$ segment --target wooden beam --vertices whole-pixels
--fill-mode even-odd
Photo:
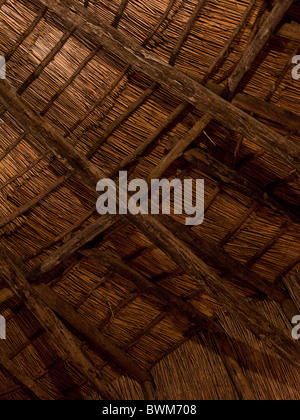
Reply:
[[[88,322],[69,303],[63,299],[48,286],[43,284],[36,287],[43,301],[64,320],[68,322],[71,325],[87,339],[87,341],[101,353],[103,357],[108,359],[115,364],[125,372],[142,384],[146,382],[152,382],[151,375],[140,367],[133,359],[114,344],[114,342],[100,332],[97,327]]]
[[[1,80],[0,85],[0,101],[5,103],[8,105],[8,109],[18,121],[22,125],[36,138],[38,138],[45,148],[50,149],[60,160],[61,157],[65,158],[65,162],[69,169],[79,172],[83,179],[87,181],[94,191],[99,178],[104,177],[104,173],[93,165],[90,161],[68,143],[61,134],[40,116],[29,106],[13,92],[7,80]]]
[[[149,175],[148,179],[159,179],[172,164],[176,160],[183,154],[186,148],[198,138],[211,120],[211,116],[207,114],[198,120],[198,121],[183,138],[178,140],[168,154],[162,158]]]
[[[14,257],[10,255],[6,249],[1,247],[0,268],[1,275],[17,296],[22,300],[35,316],[39,323],[47,330],[59,352],[64,352],[66,356],[70,358],[74,364],[95,387],[95,388],[104,399],[109,399],[109,394],[107,393],[105,385],[99,377],[95,367],[89,358],[83,353],[74,337],[56,316],[52,310],[45,305],[38,292],[28,282],[18,266],[13,261]]]
[[[160,286],[151,281],[151,280],[134,268],[130,267],[126,263],[115,257],[107,252],[104,252],[100,250],[89,250],[80,252],[85,256],[96,260],[106,267],[111,268],[121,276],[133,282],[138,289],[145,293],[149,293],[165,303],[171,312],[180,313],[188,318],[190,321],[206,330],[216,332],[222,332],[221,327],[210,318],[200,312],[191,304],[187,302]]]
[[[180,267],[188,274],[194,278],[211,296],[215,297],[218,302],[222,303],[223,308],[233,314],[240,322],[242,326],[252,332],[258,339],[263,341],[267,346],[275,352],[283,359],[299,368],[300,366],[300,348],[299,343],[295,343],[284,334],[264,317],[251,305],[236,295],[233,289],[228,285],[211,269],[189,248],[154,217],[147,215],[128,215],[129,220],[143,232],[146,236],[169,256]]]
[[[289,23],[284,23],[279,29],[276,35],[300,42],[300,24],[297,22],[293,21]]]
[[[274,300],[280,304],[290,322],[294,316],[298,314],[298,311],[296,307],[291,305],[289,301],[289,296],[284,290],[277,286],[266,281],[258,274],[232,257],[221,247],[210,242],[197,234],[192,230],[183,225],[172,218],[162,215],[159,218],[160,222],[170,230],[182,241],[191,247],[194,253],[200,257],[206,264],[215,266],[221,270],[229,273],[246,285],[251,286],[263,293],[272,300]],[[287,308],[286,301],[289,305],[288,311]]]
[[[130,0],[122,0],[122,1],[116,14],[113,22],[112,25],[115,28],[117,28],[121,19],[123,15],[127,5],[129,1]]]
[[[72,27],[65,32],[61,39],[49,53],[44,59],[30,75],[22,84],[19,88],[17,92],[19,95],[23,94],[26,89],[37,79],[47,65],[54,59],[56,54],[61,50],[68,40],[72,35],[76,28],[73,24]]]
[[[240,400],[245,400],[249,401],[256,400],[255,396],[250,384],[242,370],[239,363],[236,351],[229,338],[223,335],[214,340],[219,350],[220,356],[223,362],[227,372],[239,396]]]
[[[110,136],[118,129],[120,125],[130,117],[146,100],[148,100],[155,90],[158,84],[154,83],[149,87],[133,102],[128,106],[122,114],[111,123],[105,131],[91,147],[86,155],[89,160],[95,155],[97,151]]]
[[[201,11],[202,11],[206,4],[207,0],[199,0],[196,6],[194,11],[190,17],[182,32],[179,37],[170,57],[169,63],[172,67],[174,65],[179,53],[191,30]]]
[[[18,138],[5,149],[0,155],[0,162],[15,148],[22,142],[25,137],[27,133],[28,132],[23,132],[22,134],[18,136]]]
[[[183,158],[189,163],[222,185],[225,185],[255,200],[259,203],[285,216],[287,216],[292,220],[299,224],[300,218],[296,208],[292,205],[280,201],[273,195],[265,191],[243,175],[214,158],[208,153],[201,149],[198,154],[197,150],[191,150],[184,153]]]
[[[296,144],[289,142],[284,138],[252,117],[216,95],[182,72],[166,64],[160,58],[139,46],[136,42],[125,36],[105,22],[96,17],[83,7],[71,0],[38,0],[44,5],[58,13],[67,26],[75,24],[80,32],[91,35],[95,41],[127,63],[135,70],[143,72],[152,79],[204,112],[209,114],[226,127],[240,133],[268,151],[272,155],[278,156],[288,164],[298,166],[300,162],[300,148]]]
[[[47,187],[47,188],[37,195],[31,200],[6,216],[0,219],[0,228],[5,226],[30,210],[36,205],[50,194],[72,176],[72,172],[68,174],[64,175],[59,178]]]
[[[145,47],[149,42],[155,35],[161,26],[165,21],[174,5],[176,1],[177,0],[169,0],[169,2],[165,11],[157,23],[146,38],[144,42],[142,43],[142,47]]]
[[[293,112],[289,111],[250,95],[242,93],[238,93],[232,101],[232,104],[248,112],[251,112],[263,118],[281,125],[293,131],[298,132],[300,131],[300,115],[296,114]]]
[[[188,105],[186,102],[182,102],[175,109],[163,122],[154,132],[150,134],[148,138],[137,148],[129,155],[125,157],[119,165],[114,169],[110,173],[109,177],[112,178],[118,174],[122,170],[127,168],[138,160],[142,156],[143,156],[150,146],[154,144],[166,130],[170,128],[184,112],[187,109]]]
[[[42,388],[32,379],[24,374],[19,368],[16,363],[12,361],[6,356],[1,347],[0,348],[0,364],[19,382],[32,392],[38,399],[43,400],[55,400],[46,390]]]
[[[34,288],[38,293],[44,303],[54,311],[64,321],[65,321],[81,334],[91,347],[100,352],[103,358],[108,359],[108,363],[113,369],[116,366],[133,378],[137,380],[141,384],[153,381],[151,375],[147,371],[143,369],[128,355],[111,340],[100,332],[98,327],[94,326],[73,308],[73,306],[62,298],[48,286],[44,284],[40,284]],[[9,289],[2,289],[0,292],[0,303],[13,297],[14,293]]]
[[[205,85],[209,79],[210,79],[216,74],[220,67],[223,61],[228,55],[233,48],[233,44],[236,39],[251,13],[254,6],[257,0],[251,0],[251,1],[244,13],[241,20],[238,24],[236,28],[223,48],[217,56],[202,80],[202,83]]]
[[[36,27],[41,20],[45,15],[47,11],[47,7],[43,6],[40,12],[29,27],[21,34],[14,44],[10,49],[5,55],[6,63],[10,60],[12,56],[18,48],[26,39],[32,32]]]
[[[277,2],[261,27],[253,40],[243,55],[237,66],[228,80],[228,85],[229,89],[232,94],[236,91],[240,83],[245,75],[250,69],[258,55],[262,50],[284,17],[289,8],[293,4],[294,0],[277,0]]]
[[[183,265],[188,273],[187,262],[191,263],[192,271],[195,277],[198,278],[211,276],[213,281],[217,279],[215,288],[221,287],[217,296],[220,301],[225,303],[225,307],[233,313],[237,313],[246,327],[247,327],[256,334],[265,338],[270,347],[272,347],[283,357],[291,361],[292,357],[287,354],[290,349],[290,354],[295,356],[296,349],[278,331],[278,339],[269,338],[271,334],[276,336],[277,332],[268,322],[258,315],[249,307],[231,292],[227,290],[220,279],[213,273],[207,272],[207,266],[199,259],[193,262],[194,254],[189,251],[180,241],[178,245],[180,251],[177,255],[178,250],[172,248],[173,246],[169,238],[165,238],[170,247],[169,251],[174,257],[176,262]],[[35,134],[40,136],[41,132],[44,138],[39,139],[50,145],[58,154],[63,155],[74,168],[82,173],[93,188],[98,181],[103,175],[101,171],[68,144],[65,141],[53,128],[26,106],[14,95],[6,81],[2,81],[5,83],[0,83],[0,93],[5,102],[15,116],[19,117],[19,121]],[[165,230],[152,216],[133,216],[133,220],[150,239],[154,238],[164,248],[167,242],[161,241]],[[213,287],[213,295],[216,290]]]
[[[120,218],[118,215],[114,216],[109,215],[105,215],[100,217],[95,222],[91,224],[81,231],[77,232],[71,239],[52,253],[51,253],[49,257],[45,258],[39,267],[31,272],[28,277],[32,283],[39,282],[46,277],[49,272],[72,255],[89,242],[93,240],[100,235],[117,223]]]

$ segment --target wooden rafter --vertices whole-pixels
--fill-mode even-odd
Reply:
[[[222,330],[217,323],[196,309],[194,306],[178,297],[162,287],[156,284],[143,275],[137,270],[129,266],[124,262],[105,252],[97,250],[81,251],[84,256],[100,261],[104,266],[112,269],[121,276],[130,280],[142,291],[150,294],[161,300],[169,307],[171,312],[179,313],[180,311],[183,315],[187,316],[190,321],[200,326],[205,330],[216,332],[222,332]]]
[[[41,388],[34,380],[27,376],[21,371],[16,363],[12,361],[8,358],[0,347],[0,364],[19,382],[32,392],[38,399],[43,400],[55,400],[46,390]]]
[[[240,83],[245,75],[250,69],[255,60],[258,55],[262,50],[274,32],[288,10],[295,0],[277,0],[272,10],[261,27],[253,40],[249,46],[246,50],[237,66],[229,78],[228,82],[228,86],[231,94],[233,94],[237,89]]]
[[[249,305],[245,300],[238,297],[230,286],[226,286],[220,277],[211,269],[189,248],[155,218],[149,215],[137,215],[139,216],[128,215],[129,220],[143,232],[146,236],[169,256],[180,267],[188,274],[192,276],[201,286],[206,288],[210,295],[214,296],[218,302],[222,302],[223,307],[235,315],[242,325],[250,331],[283,358],[298,367],[300,366],[298,359],[300,348],[298,344],[289,339],[273,325],[256,311],[253,306]]]
[[[259,116],[281,125],[295,132],[300,132],[300,116],[293,112],[285,110],[275,105],[259,99],[247,94],[243,93],[238,93],[234,98],[232,102],[233,104],[246,111],[254,113]]]
[[[45,15],[47,11],[47,7],[43,6],[40,12],[29,27],[21,34],[14,44],[10,49],[5,55],[6,63],[10,60],[12,56],[18,48],[26,39],[32,32],[36,27],[41,20]]]
[[[249,17],[251,13],[256,2],[256,0],[252,0],[244,13],[241,20],[224,47],[217,56],[205,75],[202,81],[203,84],[206,84],[208,80],[212,78],[217,72],[223,61],[232,49],[233,44],[240,32],[244,27],[244,25]]]
[[[99,377],[95,367],[89,358],[83,352],[80,348],[77,341],[69,331],[56,316],[52,310],[43,302],[39,294],[28,282],[18,266],[12,261],[12,257],[5,248],[1,248],[0,269],[1,275],[14,292],[27,306],[35,316],[40,323],[48,332],[60,352],[63,351],[71,359],[74,364],[86,377],[105,400],[109,398],[105,385]]]
[[[122,0],[122,1],[116,14],[113,22],[112,25],[115,28],[117,28],[122,17],[129,1],[130,0]]]
[[[258,186],[252,181],[247,178],[237,171],[233,169],[214,158],[208,153],[202,150],[200,153],[195,153],[195,150],[191,150],[183,153],[183,159],[222,185],[225,185],[232,188],[246,196],[255,200],[262,205],[267,207],[283,215],[288,217],[299,224],[300,219],[296,209],[292,205],[279,201],[274,195],[270,194],[262,188]]]
[[[23,94],[26,89],[37,79],[47,65],[53,60],[55,56],[61,49],[72,35],[76,28],[75,24],[69,29],[67,30],[60,40],[38,66],[22,84],[19,88],[17,92],[19,95]]]
[[[38,0],[44,5],[60,14],[67,27],[75,23],[78,31],[92,35],[95,41],[129,64],[135,71],[141,71],[160,84],[183,99],[189,102],[197,108],[207,113],[226,127],[242,134],[250,139],[273,155],[277,155],[290,165],[298,166],[300,161],[300,150],[298,146],[287,141],[283,137],[226,101],[216,95],[182,72],[164,63],[155,55],[145,50],[129,38],[120,33],[105,22],[92,15],[89,11],[70,0],[63,1],[59,0]]]
[[[152,382],[151,375],[143,369],[111,340],[103,335],[95,326],[89,324],[69,303],[64,300],[48,286],[41,284],[37,288],[43,301],[64,320],[74,327],[77,331],[81,333],[86,340],[101,353],[104,358],[109,359],[110,364],[116,365],[132,377],[142,384],[146,382]]]
[[[189,34],[201,11],[202,11],[206,4],[207,0],[199,0],[195,8],[195,9],[186,25],[185,26],[181,34],[178,39],[176,44],[171,54],[170,61],[169,59],[169,63],[172,67],[174,65],[182,47]]]
[[[285,359],[295,363],[297,358],[291,356],[297,354],[297,348],[295,344],[290,342],[272,325],[262,317],[251,307],[236,297],[234,293],[226,288],[220,278],[212,271],[180,241],[166,229],[153,216],[140,215],[134,216],[128,215],[127,217],[142,230],[145,235],[169,254],[179,266],[185,267],[188,273],[190,272],[188,266],[191,265],[195,278],[201,282],[201,278],[211,278],[211,283],[214,283],[215,287],[210,284],[213,295],[217,292],[217,297],[219,301],[224,303],[224,307],[239,317],[244,326],[254,333],[266,338],[266,343]],[[7,82],[3,81],[0,85],[0,93],[11,113],[18,118],[20,123],[34,135],[39,136],[40,140],[44,142],[60,155],[66,158],[68,162],[74,169],[83,174],[86,180],[94,190],[96,184],[104,175],[101,171],[71,146],[66,143],[65,139],[40,117],[35,114],[27,105],[25,106],[13,93]],[[173,238],[177,243],[177,248],[173,246],[172,242]],[[170,247],[168,252],[165,250],[168,243]],[[168,234],[164,241],[162,236]],[[271,336],[278,336],[277,340],[271,337]],[[221,295],[225,294],[225,298]]]

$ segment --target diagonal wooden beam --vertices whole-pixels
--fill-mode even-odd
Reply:
[[[55,400],[46,390],[41,388],[34,380],[27,376],[22,372],[20,370],[16,363],[12,361],[8,358],[0,347],[0,364],[19,382],[32,392],[38,399],[43,400]]]
[[[284,358],[291,361],[293,357],[287,354],[289,350],[291,355],[296,355],[296,349],[294,343],[289,343],[289,341],[266,320],[255,312],[252,307],[237,298],[233,292],[227,290],[222,281],[215,273],[210,271],[205,264],[188,249],[185,245],[172,235],[165,238],[166,243],[162,239],[164,235],[168,230],[151,216],[142,215],[134,216],[128,215],[127,217],[135,224],[139,227],[146,236],[165,249],[167,242],[170,247],[169,251],[176,262],[184,267],[189,274],[189,263],[193,269],[192,272],[196,279],[207,278],[211,278],[213,284],[216,283],[217,289],[213,288],[210,290],[214,296],[215,291],[220,287],[217,294],[218,300],[224,303],[224,307],[231,312],[238,315],[245,327],[249,329],[255,334],[264,338],[268,344]],[[82,174],[93,190],[97,182],[105,175],[80,153],[67,143],[61,135],[19,99],[13,93],[6,81],[2,81],[5,83],[0,83],[0,94],[5,100],[5,104],[16,118],[34,135],[38,136],[41,141],[52,148],[59,155],[64,157],[71,166]],[[174,238],[174,244],[178,241],[178,249],[171,244]],[[294,358],[294,363],[296,363],[297,358]],[[279,338],[271,338],[275,336]]]
[[[112,25],[115,28],[117,28],[126,8],[129,1],[130,0],[122,0],[121,5],[120,3],[119,9],[118,9],[113,22]]]
[[[208,153],[200,149],[198,153],[197,149],[188,151],[183,154],[183,159],[190,164],[221,184],[230,187],[255,200],[259,203],[283,215],[287,216],[292,220],[299,224],[300,218],[298,210],[293,205],[289,205],[288,203],[279,201],[276,197],[266,191],[237,171],[224,164],[216,159]]]
[[[55,313],[59,315],[63,322],[65,321],[81,334],[90,345],[101,353],[102,357],[108,359],[108,363],[114,368],[117,366],[130,376],[135,379],[141,384],[148,382],[152,382],[152,378],[150,374],[139,366],[133,359],[122,350],[111,340],[100,332],[98,328],[92,325],[83,317],[66,301],[62,298],[48,286],[44,284],[41,284],[35,287],[44,303],[52,309]],[[0,303],[13,297],[14,293],[9,289],[2,289],[0,292]]]
[[[261,117],[281,125],[293,131],[298,132],[300,131],[300,115],[290,111],[283,109],[276,105],[267,102],[260,99],[244,93],[238,93],[232,101],[232,104],[248,112],[251,112]],[[300,30],[300,24],[299,26],[299,32]]]
[[[207,0],[199,0],[197,5],[196,5],[195,9],[190,17],[181,34],[178,39],[176,44],[171,54],[171,59],[170,57],[169,63],[172,67],[174,65],[182,47],[186,40],[194,24],[203,8],[205,7]]]
[[[218,302],[222,303],[223,308],[233,314],[240,321],[242,326],[252,332],[258,339],[263,341],[267,346],[285,360],[299,368],[300,366],[300,346],[284,334],[264,317],[251,305],[236,295],[232,287],[226,285],[222,279],[211,269],[189,248],[182,242],[170,231],[161,224],[158,220],[151,216],[147,215],[128,215],[129,220],[136,226],[155,244],[161,249],[180,267],[188,274],[194,278],[200,285],[206,289],[211,296],[215,297]]]
[[[1,275],[14,292],[27,306],[35,316],[42,326],[46,329],[53,340],[54,345],[56,345],[59,352],[64,352],[91,383],[104,399],[110,399],[105,386],[98,374],[95,367],[89,358],[83,353],[74,337],[49,307],[46,306],[39,294],[28,282],[18,266],[12,261],[13,257],[6,249],[1,247],[0,268]]]
[[[10,49],[5,55],[6,63],[10,60],[12,56],[18,48],[32,32],[36,27],[41,20],[45,15],[47,11],[47,8],[43,6],[40,12],[29,27],[21,34],[14,44]]]
[[[281,136],[252,117],[218,96],[179,70],[167,64],[154,54],[145,50],[135,42],[92,14],[88,10],[71,0],[39,0],[39,2],[59,14],[67,26],[74,24],[82,34],[92,36],[95,41],[127,63],[136,71],[141,71],[170,91],[189,102],[197,108],[210,115],[226,127],[240,133],[268,151],[272,155],[278,156],[288,164],[298,166],[300,162],[300,147],[288,141]]]
[[[228,80],[228,87],[232,95],[236,91],[240,83],[245,75],[250,69],[259,53],[260,53],[274,32],[288,10],[294,2],[296,0],[277,0],[277,1],[271,12],[269,14],[266,20],[259,30],[255,37],[249,46],[246,50],[237,66]]]
[[[142,384],[146,382],[152,382],[151,375],[143,369],[111,340],[103,335],[97,328],[89,323],[67,302],[63,299],[48,286],[43,284],[36,287],[41,297],[45,303],[63,319],[71,325],[86,338],[88,342],[100,352],[102,356],[108,359],[132,377]]]
[[[265,281],[261,276],[253,271],[248,267],[231,257],[223,248],[208,241],[198,235],[192,230],[183,225],[172,218],[162,215],[159,218],[160,222],[170,230],[182,241],[191,247],[194,253],[200,257],[206,264],[215,266],[223,271],[227,272],[247,285],[251,286],[263,293],[269,298],[276,301],[280,304],[290,322],[294,316],[298,314],[298,310],[290,299],[288,293],[279,287],[270,283]]]
[[[53,269],[79,250],[85,245],[90,242],[110,228],[120,220],[120,216],[116,215],[114,216],[108,215],[104,215],[84,229],[75,234],[71,239],[55,251],[51,253],[49,257],[45,258],[39,267],[30,272],[27,276],[31,283],[42,282]]]
[[[160,286],[156,284],[144,275],[134,268],[131,267],[121,260],[107,252],[103,252],[102,250],[86,250],[80,252],[85,256],[96,260],[106,267],[112,269],[121,276],[133,282],[142,292],[149,293],[165,303],[171,312],[177,313],[179,312],[191,321],[206,330],[216,332],[222,332],[221,327],[210,318],[200,312],[191,304],[187,302]]]

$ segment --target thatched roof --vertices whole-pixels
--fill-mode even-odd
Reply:
[[[300,312],[299,270],[300,266],[299,187],[300,142],[299,81],[291,78],[292,58],[299,53],[300,29],[300,2],[290,0],[200,0],[100,0],[0,0],[0,53],[7,58],[7,80],[0,80],[0,246],[0,313],[7,321],[7,340],[0,340],[0,399],[144,399],[299,399],[299,342],[291,338],[292,318]],[[120,169],[130,170],[130,178],[205,179],[205,220],[200,226],[187,227],[182,215],[160,216],[99,216],[95,210],[97,180],[108,176],[116,178]]]

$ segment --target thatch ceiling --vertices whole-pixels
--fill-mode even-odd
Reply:
[[[0,52],[7,60],[7,79],[0,81],[0,313],[7,321],[7,340],[0,340],[0,399],[127,399],[131,398],[202,399],[298,399],[300,389],[299,362],[299,343],[291,338],[292,317],[300,313],[299,269],[300,265],[299,187],[300,145],[299,81],[291,77],[292,58],[300,52],[300,2],[290,0],[267,1],[263,0],[114,0],[110,1],[46,0],[0,0]],[[129,169],[131,178],[205,178],[205,220],[200,226],[186,227],[183,216],[99,216],[95,210],[97,180],[107,176],[116,178],[120,169]]]

